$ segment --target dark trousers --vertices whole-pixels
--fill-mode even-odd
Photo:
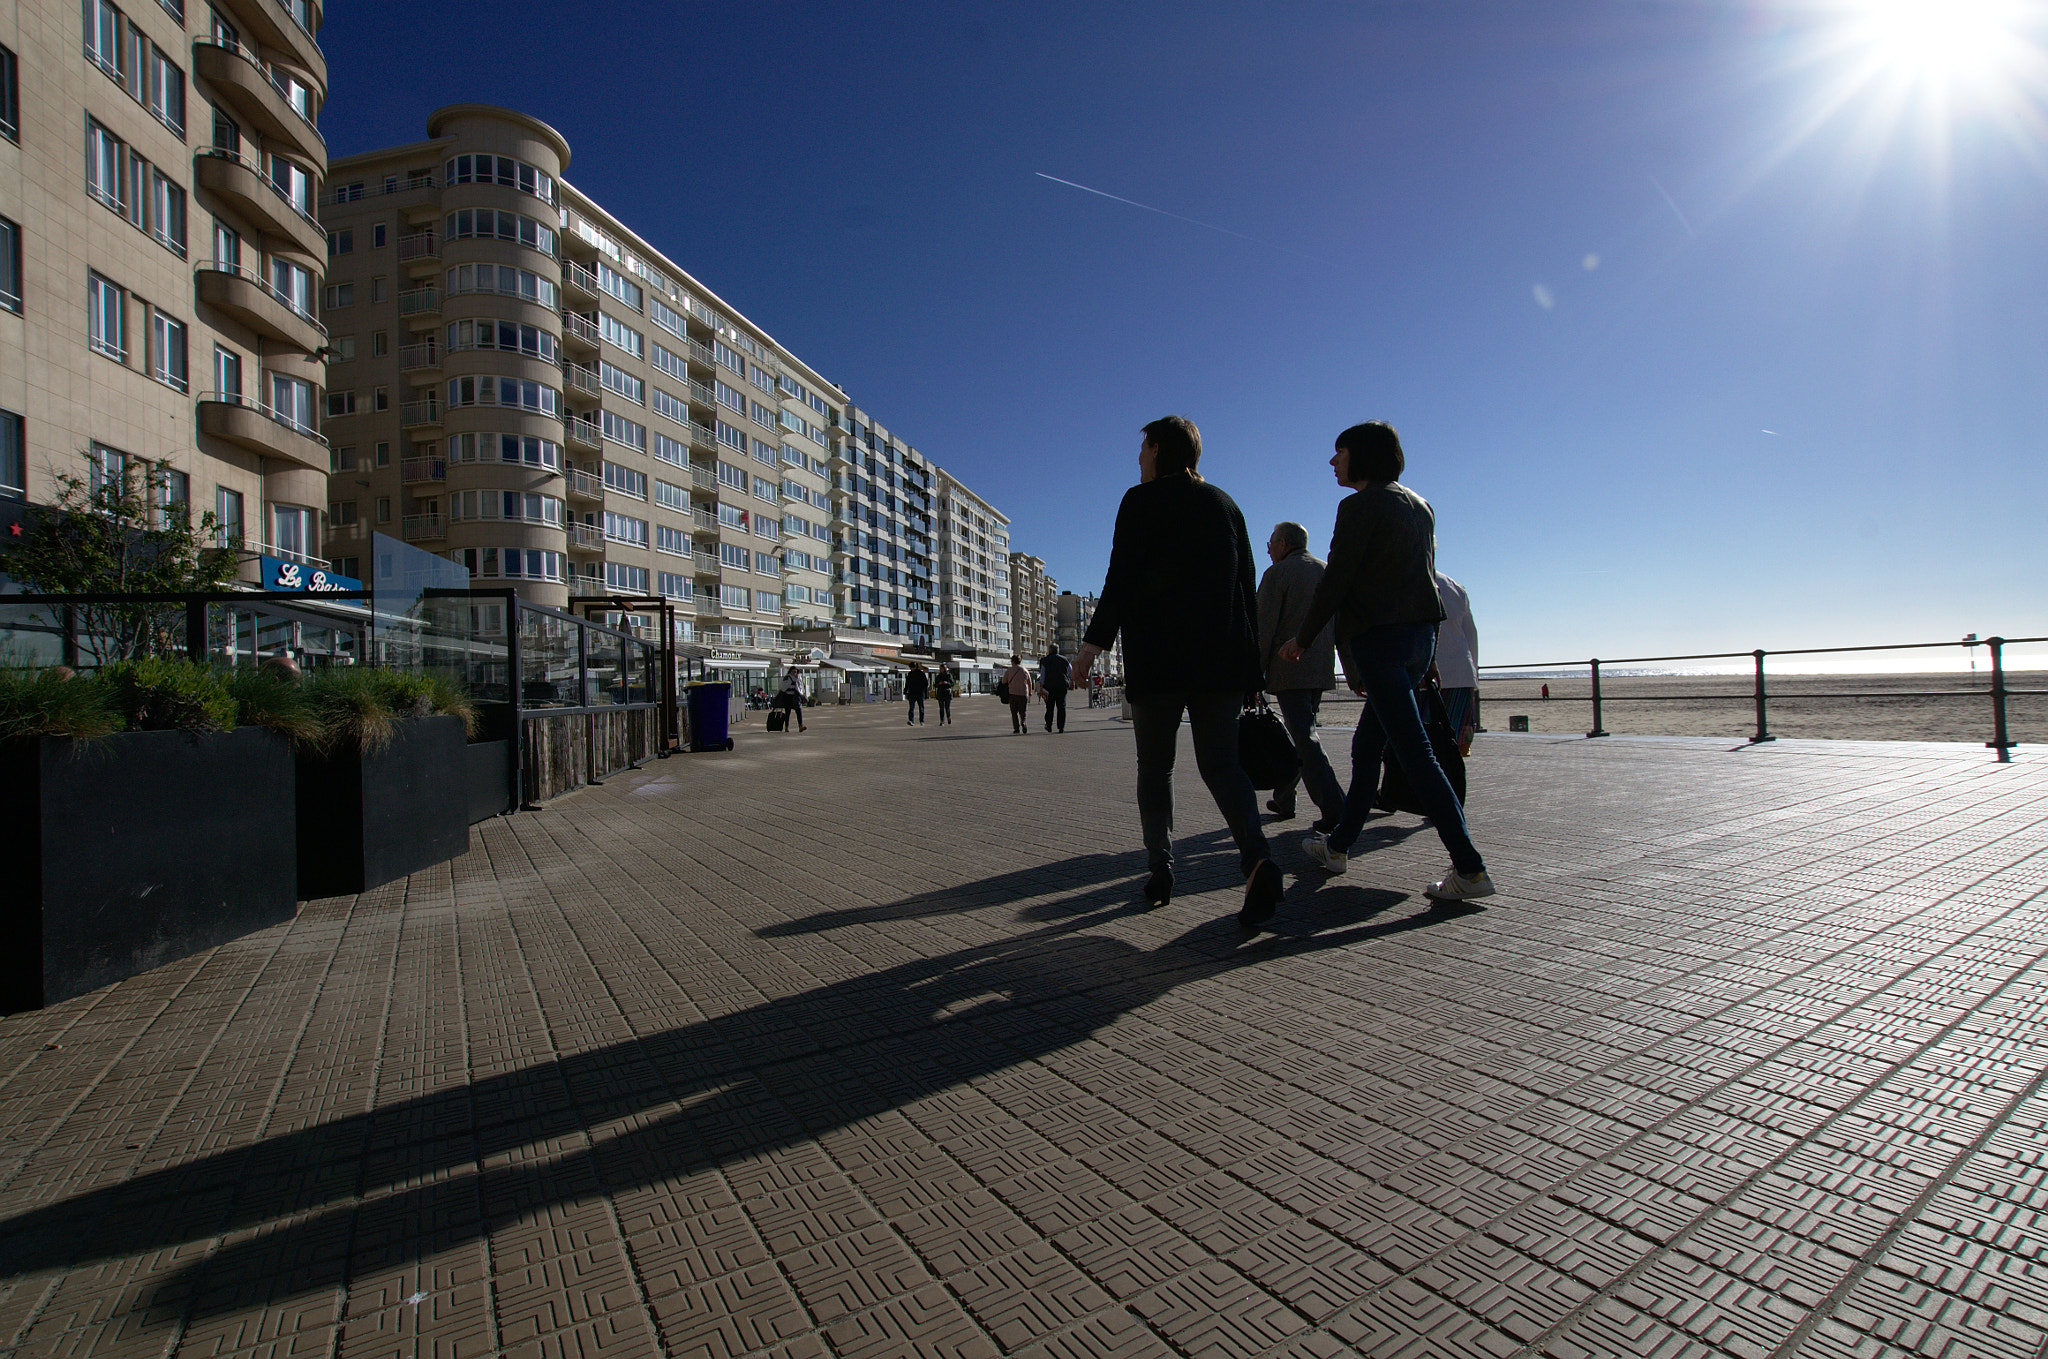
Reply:
[[[1058,731],[1063,732],[1066,718],[1066,700],[1068,691],[1064,688],[1048,688],[1044,690],[1045,713],[1045,725],[1047,730],[1053,730],[1056,714]]]
[[[1013,734],[1025,732],[1027,728],[1028,696],[1022,697],[1011,697],[1007,700],[1011,713],[1013,724]]]
[[[923,723],[925,715],[925,699],[921,697],[909,697],[907,701],[908,707],[908,722]]]
[[[1386,625],[1368,629],[1348,641],[1354,676],[1365,683],[1367,701],[1353,737],[1353,770],[1342,819],[1327,841],[1331,849],[1348,852],[1374,805],[1384,758],[1390,752],[1421,799],[1457,871],[1467,875],[1484,870],[1484,861],[1471,840],[1461,806],[1430,745],[1414,689],[1434,658],[1436,625],[1415,623]]]
[[[936,699],[938,708],[939,720],[941,724],[951,724],[951,713],[952,699],[946,696],[942,696]]]
[[[1300,756],[1301,770],[1298,778],[1274,791],[1273,803],[1289,813],[1296,807],[1296,785],[1304,785],[1325,823],[1333,825],[1341,818],[1345,799],[1343,787],[1315,736],[1316,723],[1323,691],[1312,689],[1281,690],[1275,695],[1282,718]]]
[[[1237,734],[1243,695],[1236,693],[1167,693],[1131,699],[1138,770],[1137,801],[1145,847],[1151,869],[1172,867],[1173,774],[1182,712],[1188,716],[1199,773],[1229,827],[1240,852],[1241,868],[1247,875],[1259,861],[1272,857],[1258,816],[1256,791],[1238,761]]]

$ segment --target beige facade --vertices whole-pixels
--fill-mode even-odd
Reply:
[[[559,607],[590,596],[664,596],[676,604],[683,640],[712,649],[737,672],[783,650],[785,626],[832,609],[830,438],[846,398],[562,176],[571,148],[547,124],[508,109],[456,104],[431,115],[427,141],[338,160],[322,213],[334,238],[326,316],[337,346],[326,430],[335,449],[334,517],[393,533],[464,564],[480,581],[509,583],[534,602]]]
[[[1009,595],[1009,519],[952,475],[938,468],[936,506],[939,552],[938,583],[938,638],[941,649],[967,649],[1006,658],[1013,653],[1015,644]]]
[[[162,464],[195,511],[216,511],[248,549],[319,564],[329,453],[318,427],[328,338],[316,315],[326,250],[315,209],[328,158],[316,120],[326,92],[326,65],[315,40],[322,15],[310,0],[84,0],[22,0],[0,6],[0,55],[15,121],[0,129],[0,239],[9,279],[0,290],[0,417],[9,447],[0,469],[0,495],[47,503],[58,496],[57,478],[139,459]]]
[[[1043,657],[1054,644],[1054,606],[1059,593],[1057,583],[1045,574],[1043,559],[1019,551],[1009,554],[1010,603],[1015,651],[1028,660]]]

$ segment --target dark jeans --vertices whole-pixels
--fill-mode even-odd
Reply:
[[[1323,691],[1312,689],[1281,690],[1275,695],[1282,718],[1301,758],[1301,773],[1297,780],[1275,789],[1273,802],[1281,808],[1290,812],[1296,807],[1296,783],[1305,785],[1323,820],[1331,825],[1339,822],[1344,808],[1345,792],[1314,733]]]
[[[950,697],[941,696],[936,700],[938,707],[939,719],[941,724],[949,724],[951,720],[951,711],[952,701]]]
[[[1055,715],[1057,713],[1057,726],[1059,731],[1063,732],[1066,718],[1066,706],[1067,690],[1047,688],[1044,692],[1046,730],[1054,729]]]
[[[925,716],[925,699],[921,697],[909,697],[907,701],[908,707],[908,720],[922,723]]]
[[[1138,769],[1137,802],[1149,868],[1172,867],[1173,774],[1182,712],[1188,715],[1199,773],[1227,823],[1240,852],[1241,868],[1247,875],[1259,861],[1272,857],[1257,812],[1256,791],[1238,761],[1237,734],[1243,695],[1236,693],[1165,693],[1131,699]]]
[[[1436,625],[1415,623],[1378,626],[1351,637],[1348,644],[1354,678],[1364,680],[1367,700],[1352,741],[1353,772],[1342,819],[1327,840],[1331,849],[1348,852],[1373,807],[1385,754],[1390,751],[1424,804],[1457,872],[1468,874],[1484,871],[1484,861],[1470,839],[1462,808],[1428,741],[1415,689],[1434,657]]]
[[[1013,733],[1025,733],[1029,700],[1028,696],[1007,699],[1013,722]]]

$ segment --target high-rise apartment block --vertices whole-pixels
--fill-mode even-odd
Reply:
[[[315,209],[328,158],[317,120],[326,91],[326,64],[315,39],[322,15],[313,0],[89,0],[17,5],[0,51],[0,407],[0,498],[54,502],[60,475],[116,480],[143,460],[168,473],[168,498],[220,516],[224,538],[290,563],[319,560],[330,455],[318,428],[330,339],[317,317],[326,243]]]
[[[938,472],[939,605],[938,636],[941,650],[969,650],[1006,660],[1015,647],[1009,596],[1009,519],[943,469]]]
[[[1053,646],[1054,603],[1058,596],[1057,582],[1046,575],[1042,558],[1014,551],[1009,554],[1008,563],[1011,614],[1015,647],[1018,653],[1028,661],[1043,657]]]
[[[831,429],[835,540],[834,561],[838,627],[877,634],[880,641],[894,640],[928,650],[935,641],[933,579],[937,553],[933,501],[938,472],[919,452],[890,433],[867,412],[848,405],[841,429]]]
[[[482,105],[453,105],[431,115],[427,141],[338,160],[323,207],[332,252],[324,311],[337,349],[325,416],[334,453],[333,516],[367,534],[378,527],[460,562],[479,580],[508,583],[534,602],[559,607],[581,596],[665,597],[678,607],[680,641],[711,645],[740,672],[756,671],[783,647],[784,617],[804,621],[828,612],[833,598],[829,431],[839,423],[844,396],[563,177],[571,149],[552,127],[519,113]]]

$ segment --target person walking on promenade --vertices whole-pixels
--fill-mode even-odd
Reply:
[[[1456,735],[1461,755],[1468,755],[1479,723],[1476,626],[1473,620],[1467,592],[1460,583],[1439,571],[1433,573],[1438,595],[1446,615],[1439,632],[1435,662],[1450,727]]]
[[[1283,821],[1295,816],[1297,784],[1304,784],[1320,815],[1314,828],[1322,833],[1334,829],[1342,814],[1345,792],[1315,735],[1322,694],[1335,687],[1334,625],[1325,626],[1300,661],[1281,661],[1278,648],[1298,631],[1316,587],[1325,573],[1325,564],[1308,553],[1306,528],[1296,522],[1276,524],[1265,548],[1272,562],[1261,580],[1257,596],[1260,655],[1265,674],[1265,690],[1275,695],[1283,720],[1301,758],[1299,777],[1276,789],[1266,808]]]
[[[952,703],[955,693],[955,687],[950,671],[942,666],[938,670],[932,682],[932,696],[936,701],[940,725],[952,725],[951,710]]]
[[[1066,720],[1066,702],[1071,674],[1070,662],[1054,648],[1050,648],[1041,660],[1039,682],[1045,705],[1044,717],[1046,730],[1052,733],[1057,714],[1057,730],[1063,734]]]
[[[1013,734],[1028,734],[1028,707],[1032,693],[1033,681],[1028,671],[1021,664],[1019,656],[1013,654],[1011,667],[1004,674],[1003,687],[1013,722]]]
[[[1172,779],[1181,715],[1188,717],[1199,773],[1230,828],[1247,882],[1239,922],[1254,929],[1272,918],[1285,890],[1258,817],[1256,791],[1237,760],[1238,719],[1245,697],[1261,688],[1255,609],[1255,568],[1243,516],[1232,498],[1197,473],[1202,444],[1197,426],[1183,416],[1168,416],[1145,425],[1139,454],[1140,484],[1127,491],[1120,503],[1103,591],[1073,669],[1084,682],[1095,660],[1122,635],[1126,692],[1131,705],[1138,771],[1136,796],[1150,873],[1143,891],[1148,905],[1165,905],[1173,894]]]
[[[804,719],[803,711],[805,704],[796,676],[790,673],[774,698],[772,706],[785,712],[785,731],[792,721],[799,732],[807,730]]]
[[[1399,482],[1406,458],[1393,426],[1376,421],[1353,426],[1338,434],[1330,463],[1339,483],[1354,491],[1339,506],[1328,564],[1303,622],[1279,653],[1283,660],[1299,660],[1334,616],[1354,689],[1361,686],[1367,700],[1353,738],[1353,772],[1340,824],[1326,837],[1311,832],[1303,847],[1330,874],[1345,872],[1349,851],[1374,804],[1383,760],[1389,750],[1420,797],[1453,862],[1449,872],[1423,890],[1432,901],[1455,902],[1492,895],[1496,889],[1469,835],[1462,808],[1429,743],[1414,691],[1431,664],[1443,611],[1434,582],[1434,514],[1425,500]]]
[[[925,705],[929,690],[929,677],[921,663],[913,662],[904,682],[903,695],[907,702],[907,725],[923,725],[925,718]]]

